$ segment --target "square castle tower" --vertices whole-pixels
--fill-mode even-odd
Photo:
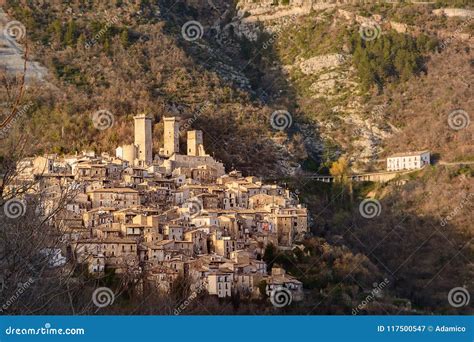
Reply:
[[[139,161],[143,161],[146,165],[151,165],[153,160],[152,151],[152,118],[144,114],[139,114],[141,115],[134,116],[134,143],[137,148],[137,153],[136,157]]]
[[[200,165],[214,165],[219,171],[223,170],[223,165],[216,161],[205,152],[203,140],[203,132],[200,130],[187,131],[187,157],[179,155],[179,141],[180,131],[179,118],[175,117],[163,117],[164,127],[164,147],[160,149],[159,155],[171,160],[176,166],[191,167],[197,167]],[[152,151],[153,147],[152,136],[152,118],[144,114],[134,116],[134,143],[129,145],[123,145],[116,148],[116,156],[127,161],[132,165],[145,166],[153,165],[153,155]]]
[[[175,117],[163,117],[164,123],[164,145],[163,156],[168,157],[172,156],[174,153],[179,154],[179,120]]]
[[[164,148],[161,154],[165,157],[170,157],[174,154],[179,154],[179,137],[180,133],[179,124],[179,119],[175,117],[163,117],[164,125]],[[203,138],[203,132],[199,130],[187,131],[187,156],[207,156],[204,149]]]

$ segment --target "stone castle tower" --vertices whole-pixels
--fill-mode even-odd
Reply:
[[[206,156],[203,143],[203,135],[202,131],[198,130],[193,130],[195,131],[188,131],[187,134],[187,155],[192,156]]]
[[[179,154],[179,123],[176,117],[164,117],[164,149],[163,156],[169,157],[175,153]]]
[[[137,159],[144,162],[149,165],[152,164],[153,159],[152,152],[152,119],[144,114],[139,114],[141,115],[134,116],[134,143],[137,147]]]

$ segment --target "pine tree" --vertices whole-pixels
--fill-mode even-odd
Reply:
[[[76,38],[76,26],[74,21],[72,19],[68,24],[67,29],[65,34],[64,39],[65,44],[69,46],[73,46],[75,44]]]
[[[120,37],[120,41],[121,41],[123,47],[126,48],[129,46],[129,37],[128,30],[125,28],[121,33]]]
[[[107,37],[104,41],[103,45],[103,49],[108,55],[111,51],[110,46],[110,42],[108,38]]]
[[[61,44],[62,42],[62,26],[60,21],[58,20],[56,20],[51,24],[50,29],[52,32],[54,39],[57,42],[55,43]]]

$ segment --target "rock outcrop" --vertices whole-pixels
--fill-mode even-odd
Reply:
[[[17,77],[21,77],[25,71],[24,48],[13,37],[8,34],[9,30],[16,33],[18,35],[22,35],[26,34],[24,27],[21,23],[10,20],[4,11],[0,7],[0,67],[7,72],[8,75]],[[45,78],[47,75],[47,69],[37,62],[27,61],[26,65],[25,80],[27,85],[38,81],[41,82],[46,83]]]

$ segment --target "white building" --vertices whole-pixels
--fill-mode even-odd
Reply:
[[[283,289],[288,290],[291,294],[291,300],[295,301],[299,301],[303,300],[304,296],[303,287],[303,283],[299,281],[295,278],[289,275],[287,275],[284,269],[277,267],[273,267],[271,276],[268,276],[266,280],[266,294],[270,297],[273,291],[277,292]]]
[[[388,157],[387,160],[387,170],[390,171],[408,170],[415,169],[421,169],[426,165],[430,165],[430,151],[421,151],[402,153],[398,153]]]
[[[220,298],[230,297],[232,292],[233,274],[232,270],[223,270],[221,269],[215,273],[209,274],[208,277],[208,293],[211,295],[216,295]]]
[[[48,258],[48,266],[51,267],[60,267],[65,265],[66,263],[66,257],[62,255],[62,253],[61,249],[57,248],[44,248],[40,250],[40,253],[44,256]]]

